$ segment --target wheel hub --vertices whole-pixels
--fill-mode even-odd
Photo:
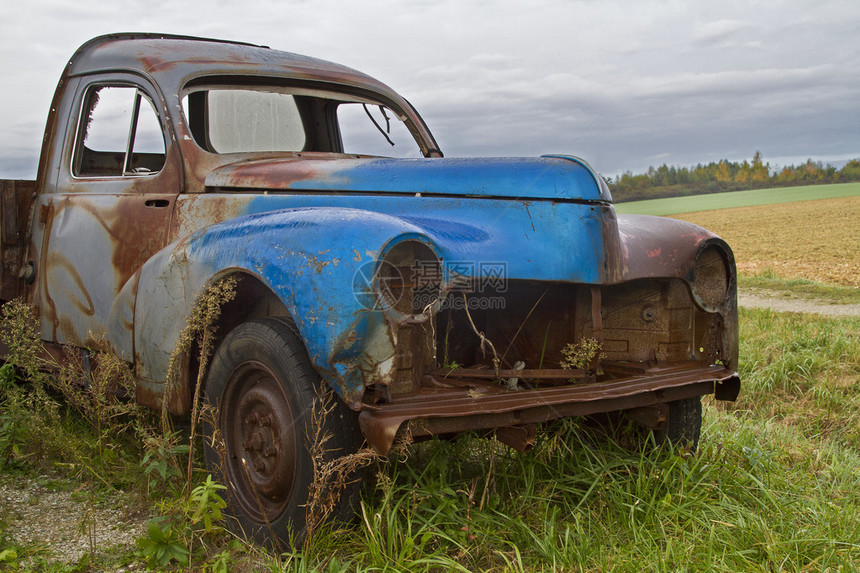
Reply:
[[[243,446],[255,471],[261,474],[268,474],[276,464],[279,451],[279,446],[276,442],[278,438],[271,430],[271,415],[261,416],[255,411],[245,419],[246,435],[251,434],[244,442]]]
[[[257,363],[246,363],[235,370],[229,384],[221,412],[227,448],[227,470],[233,485],[232,493],[248,515],[261,522],[271,521],[283,512],[292,492],[296,468],[296,442],[294,422],[284,391],[280,384],[264,365]]]

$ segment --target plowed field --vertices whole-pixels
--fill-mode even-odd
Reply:
[[[739,271],[746,274],[758,274],[769,270],[784,278],[798,277],[833,284],[860,287],[860,196],[850,197],[686,213],[673,216],[707,228],[724,238],[734,250]]]

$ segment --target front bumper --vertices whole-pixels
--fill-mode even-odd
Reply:
[[[605,363],[601,364],[606,374],[599,379],[584,376],[577,383],[514,391],[495,381],[486,379],[496,377],[486,371],[445,376],[441,374],[425,376],[421,389],[413,393],[392,396],[386,403],[362,405],[359,421],[362,431],[372,447],[383,455],[389,451],[401,427],[408,422],[408,432],[413,436],[452,434],[465,431],[517,427],[567,417],[647,408],[690,397],[715,393],[718,399],[735,400],[741,383],[738,374],[720,365],[706,365],[696,362],[675,363],[652,366],[642,363]],[[548,371],[500,372],[498,378],[513,376],[523,379],[558,379],[560,370]]]

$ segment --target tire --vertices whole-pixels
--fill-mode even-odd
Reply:
[[[659,444],[669,443],[675,446],[684,447],[695,453],[701,435],[702,417],[701,396],[696,396],[668,403],[668,413],[667,420],[662,426],[654,431],[655,441]]]
[[[220,440],[212,440],[212,427],[208,428],[205,449],[207,469],[226,488],[228,525],[234,532],[262,544],[281,549],[294,548],[300,545],[306,534],[305,520],[308,491],[314,477],[309,442],[312,435],[312,410],[320,378],[311,365],[305,348],[292,322],[279,318],[263,318],[241,324],[226,336],[213,357],[206,384],[206,400],[215,410],[214,419],[218,426]],[[335,451],[333,456],[342,455],[346,440],[360,435],[355,418],[347,408],[341,406],[326,417],[324,430],[333,436],[325,445]]]

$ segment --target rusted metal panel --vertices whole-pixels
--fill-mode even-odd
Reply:
[[[2,227],[2,236],[0,238],[4,244],[13,244],[17,242],[18,238],[18,224],[16,214],[16,182],[3,180],[0,190],[0,227]]]
[[[582,379],[590,376],[587,372],[577,369],[525,369],[513,370],[501,369],[497,371],[459,368],[452,369],[438,369],[429,373],[444,383],[449,380],[476,379],[494,380],[514,377],[526,380],[539,379],[556,379],[563,380]]]
[[[110,194],[80,194],[70,193],[44,196],[47,216],[42,229],[42,244],[39,273],[40,297],[45,315],[43,319],[43,336],[47,339],[70,344],[85,344],[89,337],[107,334],[111,325],[113,346],[127,359],[132,359],[131,336],[133,325],[128,314],[128,301],[124,305],[120,293],[129,285],[133,299],[137,272],[146,260],[166,244],[174,195]],[[149,207],[148,202],[163,201],[167,207]]]

